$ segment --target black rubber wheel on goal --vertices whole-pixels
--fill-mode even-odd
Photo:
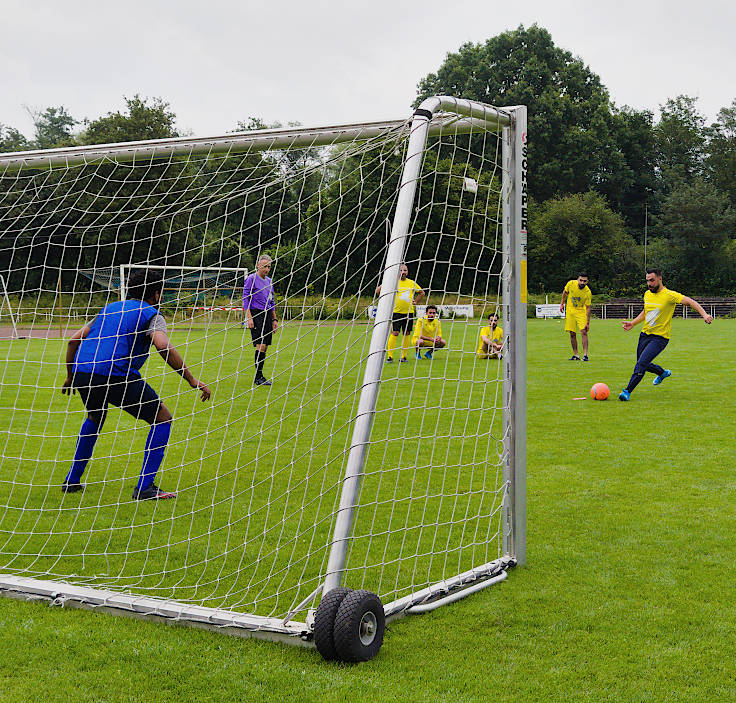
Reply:
[[[333,633],[335,646],[338,658],[347,662],[361,662],[369,660],[377,654],[383,642],[385,627],[385,617],[383,605],[377,595],[367,590],[356,590],[348,594],[341,603],[335,618]]]
[[[322,598],[315,614],[314,629],[314,639],[316,647],[325,660],[333,660],[337,658],[333,632],[336,615],[341,604],[347,595],[352,592],[350,588],[339,587],[330,591]]]

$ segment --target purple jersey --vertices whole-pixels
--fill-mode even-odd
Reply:
[[[274,290],[271,278],[267,277],[263,279],[256,273],[252,273],[244,280],[243,301],[243,309],[271,310],[275,308],[274,295]]]

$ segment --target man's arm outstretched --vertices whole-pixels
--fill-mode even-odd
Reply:
[[[630,331],[634,327],[643,321],[645,317],[645,310],[643,309],[639,314],[634,320],[630,321],[623,321],[622,323],[624,331]]]
[[[694,310],[700,315],[707,324],[711,324],[713,320],[712,316],[706,313],[701,304],[693,299],[683,295],[682,304],[690,306]]]
[[[196,379],[187,367],[182,356],[179,352],[171,343],[166,333],[157,329],[152,336],[152,343],[168,366],[178,373],[189,383],[190,387],[197,389],[201,391],[201,400],[205,401],[210,398],[211,392],[207,385]]]

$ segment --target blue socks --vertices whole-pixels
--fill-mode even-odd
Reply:
[[[170,435],[172,426],[170,422],[152,424],[145,445],[143,465],[136,489],[137,492],[141,492],[150,486],[153,482],[156,474],[163,460],[166,448]]]
[[[78,438],[74,457],[71,468],[64,480],[65,484],[75,484],[79,483],[82,475],[93,452],[95,444],[99,435],[100,427],[90,419],[88,417],[83,424]]]

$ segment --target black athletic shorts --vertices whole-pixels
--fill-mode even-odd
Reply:
[[[404,335],[409,335],[412,329],[414,321],[414,317],[413,313],[393,313],[392,322],[392,327],[393,331],[403,332]]]
[[[141,378],[132,376],[128,377],[108,376],[86,373],[75,373],[71,384],[79,393],[86,409],[91,418],[101,426],[104,421],[107,411],[108,403],[116,406],[138,419],[144,420],[150,424],[154,423],[162,403],[155,390]]]
[[[263,344],[270,346],[272,342],[273,324],[274,314],[272,310],[261,310],[251,308],[251,314],[253,319],[254,325],[251,331],[252,342],[254,347]]]

